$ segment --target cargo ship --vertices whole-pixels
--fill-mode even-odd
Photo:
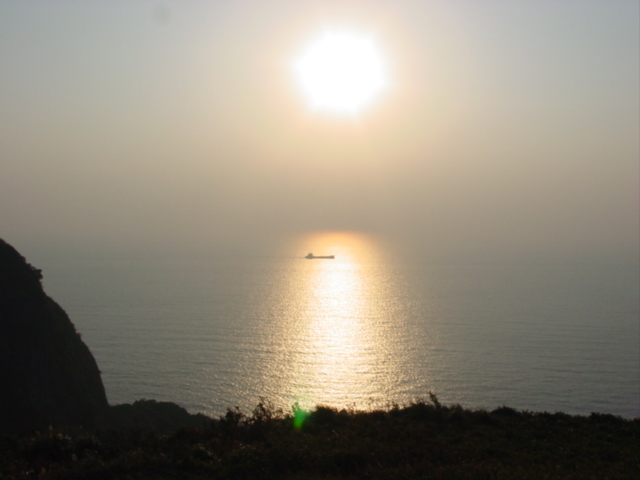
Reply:
[[[310,259],[334,259],[335,257],[334,255],[326,256],[316,256],[312,254],[314,253],[309,253],[303,258]]]

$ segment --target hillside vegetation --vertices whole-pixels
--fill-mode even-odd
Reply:
[[[137,420],[131,415],[136,407],[148,411],[157,406],[153,401],[136,402],[131,408],[128,425],[88,432],[65,433],[52,431],[0,438],[0,477],[10,479],[34,478],[51,479],[302,479],[405,479],[414,478],[449,479],[639,479],[638,455],[640,419],[629,420],[610,415],[571,416],[563,413],[534,413],[502,407],[492,411],[465,409],[459,406],[442,406],[433,395],[430,401],[418,401],[406,406],[373,411],[341,410],[319,406],[309,413],[294,407],[291,413],[283,413],[262,401],[250,416],[233,409],[217,420],[192,415],[192,421],[199,424],[163,433],[154,427],[148,417]],[[171,421],[161,423],[165,428]]]

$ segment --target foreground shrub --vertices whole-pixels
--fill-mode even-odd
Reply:
[[[404,407],[394,406],[386,410],[358,411],[319,406],[303,415],[297,405],[289,414],[277,409],[264,400],[248,415],[235,408],[218,419],[180,428],[170,433],[156,430],[148,423],[88,432],[34,432],[28,435],[0,437],[0,478],[85,479],[232,479],[252,478],[317,479],[355,478],[514,479],[638,479],[638,431],[640,420],[628,420],[605,414],[593,414],[589,417],[517,411],[506,406],[489,412],[442,405],[433,397],[428,401],[417,401]]]

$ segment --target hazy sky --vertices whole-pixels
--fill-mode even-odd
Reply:
[[[126,1],[0,2],[0,236],[15,246],[64,245],[74,248],[219,250],[260,248],[289,235],[322,230],[348,230],[402,237],[407,248],[436,255],[514,255],[637,258],[639,237],[639,3],[635,1],[546,1],[174,2]],[[304,48],[328,28],[372,37],[385,63],[389,79],[388,88],[355,116],[330,115],[312,110],[296,80],[293,65]]]

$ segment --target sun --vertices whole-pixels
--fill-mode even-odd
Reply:
[[[375,45],[372,38],[349,32],[340,32],[330,31],[325,33],[307,47],[295,63],[295,69],[301,88],[309,100],[313,109],[336,113],[347,113],[354,114],[374,99],[387,85],[384,62]]]

